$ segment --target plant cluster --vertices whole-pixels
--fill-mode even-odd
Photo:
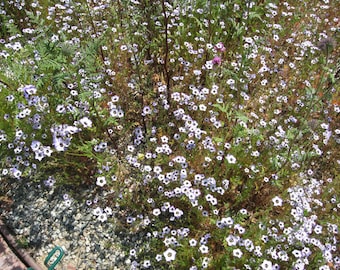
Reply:
[[[58,185],[68,186],[71,194],[76,196],[78,187],[87,190],[88,197],[77,198],[93,208],[93,216],[103,222],[117,222],[131,233],[142,232],[145,238],[144,246],[126,250],[132,260],[130,269],[335,269],[340,266],[338,250],[339,168],[340,119],[339,72],[339,8],[336,1],[289,1],[131,0],[28,0],[10,1],[0,3],[0,94],[3,104],[0,110],[0,138],[1,186],[16,181],[27,183],[37,182],[49,188]],[[70,196],[65,195],[65,203],[72,203]],[[114,217],[112,209],[118,209],[120,214]]]

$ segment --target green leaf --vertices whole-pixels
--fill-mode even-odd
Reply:
[[[236,112],[236,118],[246,123],[247,121],[248,123],[249,118],[244,114],[241,112]]]
[[[228,104],[223,104],[223,106],[220,104],[213,104],[213,108],[214,107],[220,110],[221,112],[226,113],[229,111],[229,107]]]
[[[295,138],[296,134],[296,132],[297,132],[299,131],[295,128],[292,128],[288,129],[287,133],[287,137],[289,140],[293,140]]]
[[[213,137],[213,140],[218,143],[221,142],[221,143],[224,142],[224,139],[219,137]]]
[[[262,23],[263,21],[260,14],[256,12],[252,11],[250,12],[249,13],[249,18],[252,19],[256,18],[260,20]]]
[[[116,126],[117,124],[117,119],[113,117],[107,117],[106,121],[104,123],[105,126],[112,125]]]

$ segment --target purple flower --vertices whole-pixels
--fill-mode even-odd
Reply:
[[[216,44],[215,47],[218,51],[223,52],[226,50],[226,49],[223,43],[221,42],[220,42]]]
[[[219,56],[215,56],[212,61],[212,62],[215,66],[216,64],[219,65],[220,65],[222,61],[220,57]]]

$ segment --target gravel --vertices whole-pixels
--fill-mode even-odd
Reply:
[[[10,208],[6,210],[0,208],[0,213],[4,221],[8,226],[16,234],[22,245],[26,245],[34,259],[42,265],[48,253],[56,246],[61,246],[66,253],[62,261],[61,270],[66,266],[72,266],[76,269],[112,269],[117,270],[130,268],[130,260],[123,251],[123,247],[139,245],[141,241],[133,243],[131,236],[124,233],[115,225],[114,218],[102,223],[92,214],[92,208],[90,208],[84,203],[73,200],[66,200],[62,197],[67,191],[61,187],[48,189],[26,184],[20,184],[15,188],[15,192],[11,192],[11,196],[14,201]],[[113,217],[115,215],[117,210],[113,210]]]

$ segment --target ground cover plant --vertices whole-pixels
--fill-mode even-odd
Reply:
[[[95,218],[103,222],[114,222],[130,234],[143,235],[145,243],[139,247],[125,247],[133,269],[334,269],[340,268],[338,224],[339,192],[340,95],[339,90],[339,7],[337,1],[239,1],[89,0],[11,0],[1,2],[0,9],[0,117],[1,191],[4,195],[13,183],[39,185],[44,189],[62,185],[69,188],[69,196],[65,196],[65,204],[71,204],[73,199],[86,201]],[[87,191],[86,197],[76,196],[79,188]],[[119,209],[119,215],[113,216],[112,209]]]

